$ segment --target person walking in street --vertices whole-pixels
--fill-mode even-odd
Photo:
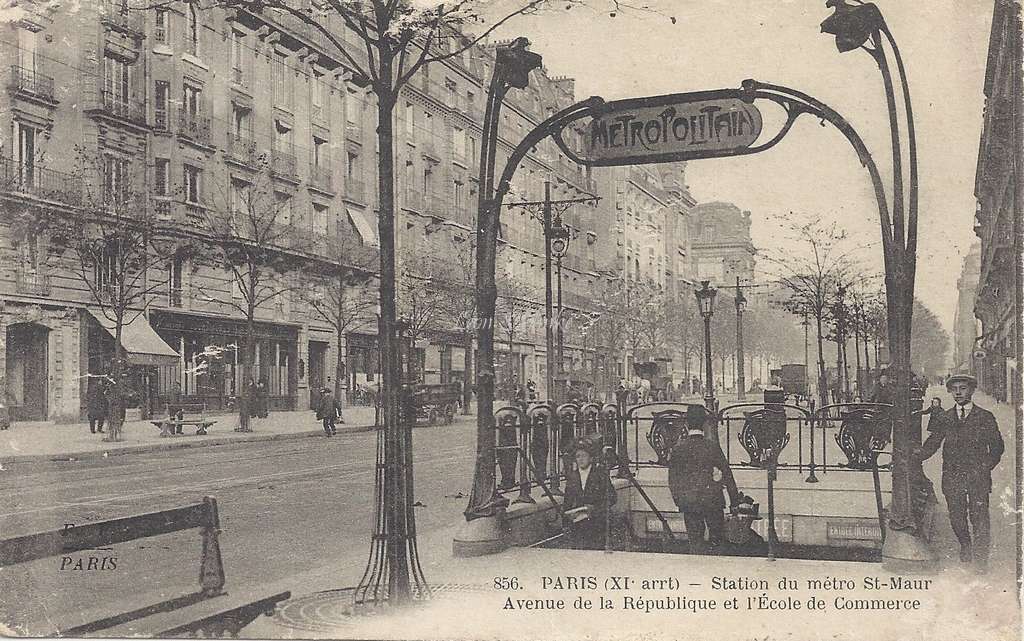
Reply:
[[[680,438],[669,454],[669,486],[673,499],[683,516],[691,553],[704,554],[708,552],[708,547],[715,548],[723,542],[725,504],[723,496],[723,484],[730,497],[730,506],[737,507],[741,497],[726,457],[717,443],[705,437],[705,425],[708,419],[707,409],[699,405],[690,405],[686,415],[686,435]]]
[[[984,573],[987,569],[990,547],[990,530],[989,497],[992,485],[991,472],[1000,461],[1005,447],[995,418],[991,412],[974,404],[972,399],[977,386],[977,380],[971,375],[957,374],[947,380],[947,389],[953,396],[954,404],[950,409],[937,415],[933,413],[929,420],[929,435],[924,444],[913,453],[921,462],[931,457],[942,445],[942,491],[946,500],[951,527],[960,545],[960,562],[974,563],[976,570]]]
[[[87,415],[91,433],[103,433],[104,422],[106,420],[109,407],[103,381],[91,381],[88,387],[87,394]]]
[[[325,432],[326,436],[330,437],[336,435],[336,428],[335,424],[341,413],[341,407],[332,390],[326,387],[321,390],[321,394],[316,415],[318,419],[322,421],[322,425]]]

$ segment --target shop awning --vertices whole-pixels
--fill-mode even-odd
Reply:
[[[122,326],[122,344],[128,356],[129,363],[133,365],[152,366],[172,366],[179,363],[179,355],[157,334],[143,314],[130,311],[130,321]],[[116,329],[116,323],[105,316],[103,312],[90,309],[90,313],[103,328],[113,337]]]
[[[363,213],[357,210],[347,209],[348,216],[352,224],[356,229],[365,245],[375,247],[379,246],[376,233],[373,225]]]

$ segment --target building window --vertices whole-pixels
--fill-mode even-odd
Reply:
[[[328,207],[313,202],[313,212],[312,229],[315,234],[323,235],[327,235],[328,231],[328,224],[330,213]]]
[[[201,55],[200,40],[200,31],[202,27],[198,19],[196,5],[190,2],[186,11],[186,51],[190,54],[197,56]]]
[[[274,105],[291,110],[293,102],[293,87],[292,76],[287,64],[287,57],[283,54],[275,54],[272,63],[272,83],[274,94]]]
[[[169,195],[169,159],[163,158],[155,158],[154,185],[154,194],[160,196],[165,196]]]
[[[124,109],[131,96],[131,67],[122,60],[107,55],[104,59],[104,92],[107,106]]]
[[[433,190],[434,178],[433,170],[431,164],[427,162],[427,166],[423,169],[423,184],[422,182],[424,196],[431,194]]]
[[[155,12],[155,22],[154,39],[156,43],[163,44],[168,44],[168,18],[169,18],[167,9],[157,9]]]
[[[321,169],[329,166],[328,152],[328,144],[326,140],[313,135],[312,142],[312,163],[315,168]]]
[[[183,167],[183,191],[186,202],[193,204],[200,204],[202,170],[198,167],[186,163]]]
[[[310,88],[311,92],[311,117],[315,120],[326,123],[329,110],[325,109],[325,104],[327,92],[325,87],[324,74],[314,70],[312,76]]]
[[[457,86],[455,82],[447,78],[445,81],[446,94],[447,94],[448,105],[453,106],[457,105]]]
[[[415,118],[416,112],[412,103],[407,102],[405,111],[406,115],[405,121],[406,133],[409,141],[414,142],[416,141],[415,126]]]
[[[274,222],[283,225],[291,225],[293,199],[290,194],[282,192],[275,192],[275,196],[276,214]]]
[[[107,155],[103,159],[103,202],[109,205],[122,205],[127,202],[129,191],[129,163],[125,158]]]
[[[39,236],[30,234],[20,240],[19,245],[22,271],[33,272],[37,272],[39,265]]]
[[[181,306],[182,281],[183,265],[184,260],[181,256],[175,255],[168,262],[168,275],[167,279],[168,285],[168,300],[169,306],[176,307]]]
[[[358,179],[359,173],[359,154],[351,150],[347,152],[347,172],[346,177],[350,180]]]
[[[93,284],[98,291],[109,294],[117,281],[118,267],[118,257],[117,244],[113,241],[109,241],[105,246],[99,259],[93,266]]]
[[[231,188],[229,194],[230,199],[229,208],[234,215],[245,215],[249,209],[250,184],[242,180],[233,178],[231,181]]]
[[[289,123],[279,119],[275,119],[275,123],[274,149],[280,151],[286,151],[290,152],[292,148],[292,129]]]
[[[457,208],[461,208],[465,203],[465,187],[463,182],[456,180],[454,183],[454,203]]]
[[[168,129],[168,119],[169,101],[170,85],[168,81],[159,81],[155,81],[154,94],[154,129],[165,131]]]
[[[702,239],[704,243],[709,243],[713,242],[714,238],[714,230],[712,226],[707,225],[702,228]]]
[[[477,161],[477,148],[478,142],[476,138],[472,136],[468,136],[468,148],[469,156],[468,160],[471,165],[475,166]]]
[[[454,127],[452,131],[453,154],[456,159],[464,160],[466,155],[466,138],[465,131],[458,127]]]
[[[37,54],[37,33],[23,28],[17,29],[18,43],[18,63],[21,68],[31,73],[36,72]]]
[[[20,178],[29,185],[34,185],[35,176],[34,167],[37,156],[37,147],[38,133],[36,129],[19,121],[15,121],[14,126],[15,139],[16,143],[12,151],[14,155],[13,161],[19,168],[21,174]]]
[[[243,84],[245,80],[244,66],[245,62],[244,48],[245,46],[245,34],[237,29],[231,29],[231,59],[232,81],[239,84]]]
[[[183,85],[183,112],[189,120],[194,120],[201,112],[202,89],[200,87],[191,85],[187,83]]]

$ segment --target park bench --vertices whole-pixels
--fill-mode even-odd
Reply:
[[[166,637],[210,637],[235,636],[261,614],[273,614],[277,604],[291,597],[290,591],[262,597],[244,593],[231,595],[224,591],[225,579],[219,541],[220,526],[216,500],[206,496],[201,503],[145,514],[67,527],[63,529],[0,540],[0,568],[55,557],[73,558],[76,553],[106,548],[120,543],[197,528],[201,530],[200,590],[135,610],[65,627],[58,625],[57,636],[81,637],[102,632],[103,637],[145,636]]]
[[[206,417],[206,407],[205,403],[167,403],[166,419],[150,421],[154,426],[161,430],[160,437],[170,437],[175,435],[179,427],[186,426],[196,426],[195,435],[207,435],[207,429],[218,421]]]

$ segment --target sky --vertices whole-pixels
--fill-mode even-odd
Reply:
[[[621,8],[610,18],[611,1],[589,0],[589,4],[566,11],[561,3],[537,16],[517,17],[498,32],[499,37],[527,36],[550,74],[575,77],[578,100],[591,95],[612,99],[738,86],[746,77],[791,87],[820,99],[843,115],[862,136],[890,185],[891,165],[888,119],[881,76],[869,55],[862,51],[839,54],[831,37],[820,33],[820,22],[831,13],[823,0],[650,0],[654,13]],[[956,283],[965,254],[976,239],[973,232],[975,170],[982,122],[983,84],[992,10],[992,0],[930,0],[926,2],[876,1],[898,43],[906,65],[918,139],[920,183],[918,270],[916,294],[951,331],[957,297]],[[868,270],[882,272],[878,211],[868,176],[841,133],[803,115],[784,140],[772,150],[746,157],[692,161],[687,168],[687,183],[698,202],[727,201],[752,212],[754,243],[760,250],[777,255],[786,250],[778,217],[790,213],[842,223]],[[773,106],[764,107],[767,133]],[[497,9],[515,0],[496,0]]]

